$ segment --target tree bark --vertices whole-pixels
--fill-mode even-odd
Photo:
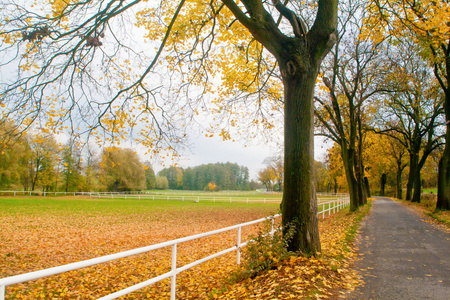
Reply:
[[[413,149],[412,148],[412,153],[410,153],[410,167],[407,185],[406,190],[406,200],[412,200],[412,196],[414,184],[414,179],[417,175],[418,165],[418,153]]]
[[[447,144],[446,145],[445,150],[443,155],[440,160],[439,164],[438,183],[438,191],[436,209],[439,210],[450,210],[450,150]],[[447,137],[448,139],[448,132]]]
[[[384,172],[381,177],[380,192],[380,196],[385,196],[385,187],[387,180],[387,176]]]
[[[446,119],[447,124],[446,129],[447,131],[445,137],[446,141],[444,151],[439,163],[438,184],[438,191],[436,209],[439,210],[450,210],[450,149],[449,145],[450,141],[450,90],[448,87],[445,94],[444,108]],[[448,73],[450,73],[450,59],[447,59],[448,63],[447,64]],[[450,74],[447,74],[447,77],[450,77]],[[450,78],[447,78],[448,82],[450,81]]]
[[[414,186],[413,193],[412,202],[420,203],[421,195],[421,179],[420,170],[419,170],[414,178]]]
[[[370,199],[371,196],[369,182],[368,177],[365,176],[364,179],[364,184],[366,189],[366,193],[367,197],[369,197]]]
[[[285,158],[284,162],[285,170],[285,182],[282,205],[283,223],[285,230],[294,230],[294,235],[288,246],[288,250],[293,251],[300,250],[305,253],[313,253],[321,251],[318,228],[317,204],[314,180],[314,147],[313,116],[314,112],[313,95],[317,71],[313,70],[294,76],[288,76],[284,78],[285,98]]]
[[[397,164],[396,184],[397,194],[396,192],[397,196],[398,199],[402,199],[402,176],[403,168],[400,160]]]
[[[358,193],[357,182],[354,171],[354,149],[348,149],[345,142],[341,147],[341,151],[347,180],[350,197],[350,211],[355,211],[359,208]]]

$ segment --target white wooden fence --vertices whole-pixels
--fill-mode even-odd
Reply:
[[[176,300],[176,278],[177,274],[209,260],[233,251],[237,251],[237,264],[240,264],[240,257],[241,247],[247,245],[250,241],[241,242],[241,228],[247,226],[270,220],[272,224],[270,234],[274,234],[274,219],[279,217],[279,215],[269,217],[256,220],[224,228],[170,241],[105,256],[68,264],[33,272],[23,274],[0,279],[0,300],[5,300],[6,286],[20,283],[45,277],[83,268],[130,256],[147,252],[154,250],[171,246],[172,250],[171,261],[171,271],[132,286],[101,298],[102,300],[111,299],[115,299],[152,284],[167,278],[171,278],[171,300]],[[177,245],[189,241],[225,232],[231,230],[237,230],[236,245],[183,266],[177,268]],[[318,204],[322,209],[318,213],[324,218],[327,212],[329,215],[338,211],[349,205],[349,197],[337,200]]]

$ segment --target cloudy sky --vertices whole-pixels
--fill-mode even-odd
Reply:
[[[275,155],[275,150],[273,145],[266,145],[255,142],[247,145],[243,142],[238,142],[224,141],[220,138],[207,138],[203,136],[199,136],[190,140],[193,144],[191,151],[185,153],[177,165],[184,168],[205,164],[221,162],[225,163],[227,162],[236,163],[249,168],[251,179],[256,180],[258,172],[265,167],[263,163],[265,158]],[[328,145],[324,143],[320,137],[315,137],[315,159],[323,161],[325,157]],[[154,168],[157,173],[164,167],[160,164],[154,164]]]

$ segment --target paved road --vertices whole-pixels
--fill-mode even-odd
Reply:
[[[357,243],[360,254],[360,258],[355,267],[361,271],[365,285],[359,287],[353,292],[342,297],[348,299],[433,299],[446,300],[450,299],[450,234],[437,228],[430,224],[425,222],[416,214],[400,204],[387,198],[377,198],[373,203],[372,212],[362,223]]]

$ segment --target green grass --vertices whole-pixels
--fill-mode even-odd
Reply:
[[[424,188],[422,192],[425,193],[430,193],[437,194],[437,188],[426,188],[425,190]]]
[[[87,212],[91,214],[114,213],[156,213],[159,211],[167,212],[173,210],[179,211],[186,210],[208,210],[208,208],[224,208],[222,209],[245,207],[249,208],[266,206],[268,210],[278,210],[279,203],[269,203],[265,204],[257,203],[225,202],[219,202],[201,201],[197,203],[186,201],[177,201],[157,200],[141,199],[143,200],[117,198],[111,199],[105,198],[73,197],[0,197],[0,215],[7,214],[29,213],[30,214],[41,214],[45,212],[73,213],[82,212]]]

